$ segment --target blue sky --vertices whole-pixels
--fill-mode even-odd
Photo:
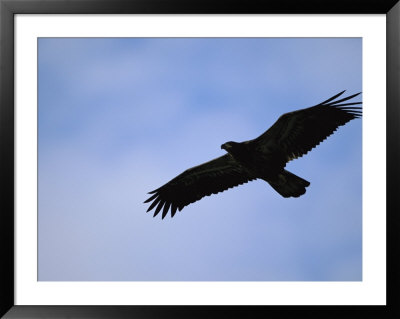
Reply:
[[[312,183],[303,197],[284,199],[263,181],[255,181],[202,200],[186,207],[171,219],[169,215],[163,220],[146,213],[148,192],[162,185],[186,169],[224,154],[219,145],[227,141],[244,141],[257,137],[272,125],[282,113],[314,105],[343,90],[350,94],[362,91],[362,42],[360,38],[122,38],[108,39],[40,38],[38,55],[38,82],[39,104],[38,114],[39,258],[39,280],[51,281],[362,281],[362,120],[351,121],[307,155],[288,164],[285,168]]]

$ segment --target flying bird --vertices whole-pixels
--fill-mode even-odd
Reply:
[[[284,197],[298,197],[304,194],[310,182],[286,170],[285,166],[290,161],[306,154],[337,130],[337,128],[362,115],[361,107],[354,106],[363,102],[345,102],[361,94],[359,93],[338,99],[346,91],[343,91],[317,105],[284,114],[265,132],[255,139],[239,143],[231,141],[225,143],[220,146],[228,153],[198,166],[188,169],[164,185],[150,192],[152,196],[143,203],[152,202],[147,212],[155,208],[154,218],[162,209],[162,219],[166,216],[170,208],[172,217],[186,206],[197,201],[206,196],[218,193],[253,180],[262,179],[271,185],[274,190]]]

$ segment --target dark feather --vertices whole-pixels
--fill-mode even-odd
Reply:
[[[320,105],[326,104],[331,101],[342,95],[345,91],[344,89],[342,92],[341,90],[341,92],[326,100],[320,103]]]
[[[339,100],[333,101],[330,103],[329,104],[325,103],[319,104],[322,105],[328,105],[328,106],[339,103],[346,101],[355,97],[359,95],[360,94],[362,93],[360,92],[355,94],[354,94],[345,98]]]
[[[257,138],[248,142],[262,149],[267,147],[272,139],[277,141],[284,151],[286,156],[287,161],[303,156],[333,133],[340,126],[344,125],[353,119],[360,117],[362,113],[361,107],[346,107],[352,105],[361,104],[361,102],[356,102],[341,104],[336,104],[346,101],[359,95],[359,93],[335,101],[335,99],[345,92],[344,91],[315,106],[284,114],[264,133]]]
[[[255,179],[247,170],[240,166],[233,160],[229,154],[225,155],[203,164],[187,170],[170,181],[163,186],[151,192],[152,196],[144,202],[148,202],[154,200],[148,210],[152,210],[158,203],[154,216],[158,214],[164,206],[162,215],[163,219],[167,215],[168,209],[171,208],[171,215],[174,216],[177,211],[190,204],[212,194],[215,194]]]

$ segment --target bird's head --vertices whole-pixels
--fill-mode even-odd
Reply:
[[[221,149],[223,149],[227,151],[229,154],[234,148],[235,150],[235,148],[239,143],[231,141],[227,142],[221,145]]]

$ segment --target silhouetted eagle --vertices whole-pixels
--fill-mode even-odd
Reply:
[[[346,91],[342,92],[315,106],[284,114],[264,133],[258,138],[240,143],[230,141],[221,145],[221,149],[227,150],[227,154],[195,167],[188,169],[161,187],[149,193],[153,195],[144,202],[147,203],[153,201],[147,212],[156,207],[154,217],[163,209],[162,217],[163,219],[170,208],[172,217],[184,207],[207,196],[221,192],[228,189],[259,178],[269,183],[282,197],[298,197],[304,194],[310,183],[303,179],[284,169],[287,162],[302,156],[318,145],[341,126],[354,119],[362,116],[361,107],[350,107],[363,102],[342,103],[362,93],[361,92],[338,100],[335,100]]]

